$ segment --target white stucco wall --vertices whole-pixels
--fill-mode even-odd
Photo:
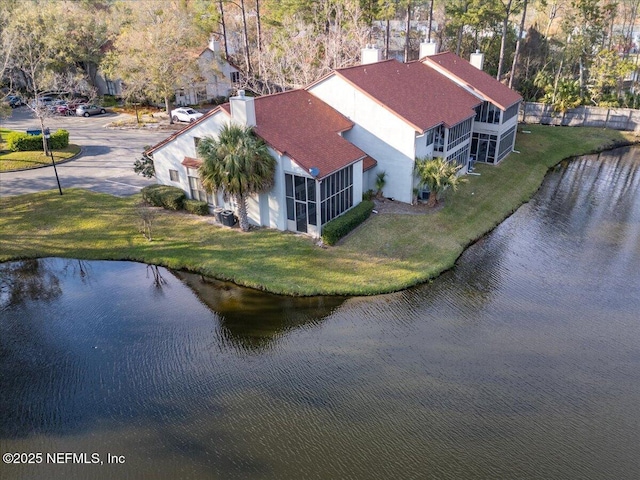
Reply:
[[[409,204],[412,198],[413,168],[415,156],[415,129],[404,121],[337,75],[333,75],[311,87],[309,91],[350,119],[356,124],[352,129],[343,133],[343,137],[377,160],[376,173],[382,171],[387,173],[384,195]]]

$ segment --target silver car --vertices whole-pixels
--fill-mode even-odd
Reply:
[[[102,107],[92,104],[85,104],[77,107],[76,110],[76,115],[79,116],[89,117],[90,115],[103,114],[107,111]]]

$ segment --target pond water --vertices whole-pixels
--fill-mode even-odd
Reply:
[[[458,266],[430,284],[399,293],[369,298],[283,298],[137,263],[44,259],[0,264],[0,452],[43,452],[42,465],[0,465],[1,478],[136,478],[187,479],[231,478],[610,479],[640,479],[640,152],[631,148],[570,161],[551,172],[535,198],[461,256]],[[71,456],[54,465],[46,453],[85,453],[89,462],[95,452],[104,464],[76,464]],[[108,464],[108,455],[123,456],[124,464]]]

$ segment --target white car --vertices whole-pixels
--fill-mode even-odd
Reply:
[[[194,110],[190,108],[178,108],[172,111],[172,117],[173,121],[189,122],[190,123],[198,119],[203,116],[203,114]]]

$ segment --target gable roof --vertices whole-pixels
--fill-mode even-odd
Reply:
[[[335,70],[335,74],[339,75],[371,98],[409,123],[420,133],[443,123],[449,128],[475,115],[474,107],[481,103],[476,97],[439,73],[419,62],[405,64],[393,59],[380,62]]]
[[[522,97],[516,92],[483,71],[478,69],[465,60],[450,52],[445,52],[438,54],[425,57],[420,61],[429,67],[437,69],[439,67],[450,74],[463,84],[469,87],[480,94],[483,98],[495,104],[503,110],[505,110],[516,103],[522,100]]]
[[[307,171],[314,167],[320,169],[317,178],[322,178],[366,156],[364,152],[341,136],[340,133],[352,128],[354,123],[322,101],[305,90],[293,90],[285,92],[254,98],[256,118],[255,133],[281,154],[285,154]],[[230,105],[226,104],[221,107],[230,113]]]
[[[261,97],[254,98],[256,121],[255,133],[279,153],[285,154],[307,171],[314,167],[320,169],[317,178],[321,179],[336,171],[364,158],[366,154],[341,136],[341,132],[351,129],[354,123],[328,105],[304,90],[295,90]],[[230,103],[218,107],[151,148],[145,152],[151,154],[191,129],[221,111],[230,116]],[[372,159],[366,164],[372,166]]]

